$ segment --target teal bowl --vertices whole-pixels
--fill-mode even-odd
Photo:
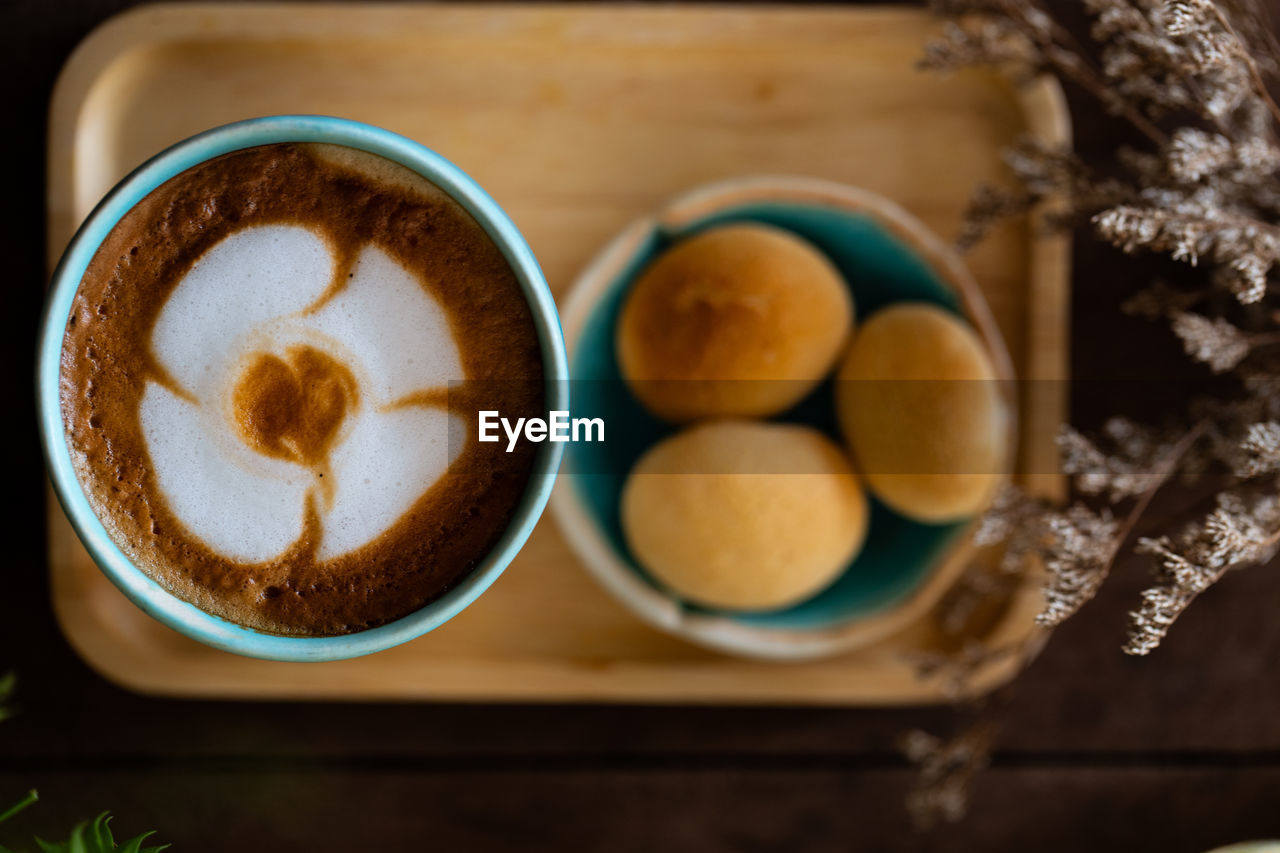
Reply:
[[[208,159],[248,147],[281,142],[331,143],[378,154],[420,173],[460,203],[488,233],[512,267],[532,313],[542,351],[548,410],[568,410],[568,371],[563,338],[555,303],[535,257],[515,225],[490,196],[455,165],[416,142],[386,130],[345,119],[323,116],[271,116],[234,123],[202,133],[165,150],[123,179],[92,212],[71,241],[53,275],[40,330],[37,359],[37,393],[40,431],[50,477],[58,498],[76,533],[99,568],[133,603],[165,625],[214,648],[258,658],[285,661],[327,661],[366,655],[406,642],[440,626],[473,602],[496,580],[524,544],[547,504],[565,446],[547,441],[539,450],[529,482],[509,525],[495,545],[463,581],[417,611],[380,627],[342,636],[309,638],[265,634],[228,622],[174,596],[133,565],[111,538],[92,510],[75,474],[62,426],[59,393],[61,347],[74,294],[98,246],[125,213],[163,182]]]
[[[765,613],[745,613],[704,608],[683,602],[645,573],[629,551],[621,528],[619,508],[623,481],[644,451],[677,429],[649,414],[626,390],[614,352],[615,327],[626,292],[640,271],[671,243],[705,228],[730,222],[760,222],[793,231],[823,250],[843,273],[853,294],[858,322],[885,306],[901,301],[932,302],[966,319],[980,336],[1001,380],[1013,379],[1010,360],[978,288],[958,256],[922,224],[892,202],[866,191],[825,181],[786,177],[752,177],[714,184],[683,195],[655,215],[630,224],[582,273],[561,309],[575,389],[574,417],[602,417],[609,429],[606,442],[571,444],[552,502],[553,513],[587,570],[640,618],[658,628],[714,649],[753,658],[785,660],[809,659],[865,646],[921,618],[949,587],[971,557],[968,532],[973,520],[932,526],[908,519],[873,499],[866,546],[832,585],[813,597],[787,609]],[[777,420],[812,425],[839,441],[830,379]],[[1012,399],[1007,399],[1010,461],[1013,457],[1017,433]]]

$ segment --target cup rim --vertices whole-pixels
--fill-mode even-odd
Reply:
[[[482,188],[457,166],[423,145],[391,131],[348,119],[322,115],[275,115],[244,120],[207,130],[173,145],[143,163],[114,186],[89,214],[71,239],[53,273],[41,318],[35,376],[40,435],[48,472],[57,499],[81,542],[105,576],[139,608],[170,628],[214,648],[246,656],[279,661],[333,661],[378,652],[421,636],[448,621],[472,603],[499,577],[524,544],[547,505],[564,451],[563,443],[546,442],[538,449],[525,491],[501,537],[470,574],[436,600],[385,625],[339,636],[305,637],[268,634],[225,620],[174,595],[136,567],[116,544],[90,506],[73,466],[63,427],[59,389],[63,340],[74,296],[93,255],[123,215],[164,182],[198,164],[226,153],[267,144],[289,142],[337,144],[383,156],[424,176],[461,205],[494,241],[516,276],[532,314],[542,355],[547,410],[569,409],[568,363],[560,320],[552,294],[534,254],[512,220]]]

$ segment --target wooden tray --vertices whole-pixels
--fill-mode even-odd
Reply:
[[[270,113],[330,113],[378,124],[418,140],[454,161],[487,188],[523,230],[559,295],[584,263],[625,223],[694,184],[751,172],[808,174],[863,186],[896,199],[944,236],[954,234],[974,183],[1003,176],[999,150],[1025,131],[1062,143],[1070,131],[1059,91],[1046,82],[1018,92],[999,76],[971,73],[942,77],[913,69],[932,21],[920,11],[828,8],[430,5],[426,6],[209,5],[148,6],[109,21],[82,44],[65,67],[52,101],[48,206],[51,264],[85,215],[111,185],[146,157],[183,137],[225,122]],[[172,632],[134,608],[93,566],[55,503],[51,503],[50,556],[55,611],[70,642],[103,676],[141,692],[202,697],[880,704],[940,701],[939,684],[916,679],[906,653],[929,649],[937,633],[928,619],[870,648],[822,662],[783,666],[730,660],[657,633],[632,618],[577,566],[551,519],[545,516],[520,556],[489,592],[458,618],[420,640],[367,658],[324,664],[270,664],[214,651]],[[1033,240],[1026,222],[1006,225],[970,259],[1022,378],[1058,381],[1066,376],[1067,252],[1062,240]],[[1023,384],[1021,464],[1039,491],[1059,489],[1052,436],[1064,415],[1065,382]],[[1029,584],[996,631],[1007,639],[1029,634],[1039,595]],[[981,682],[991,686],[1011,675],[1009,663],[984,671]]]

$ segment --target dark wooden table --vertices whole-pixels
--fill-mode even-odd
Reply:
[[[101,680],[70,651],[50,613],[44,550],[43,475],[31,411],[34,336],[45,273],[42,248],[44,115],[55,74],[74,44],[126,0],[5,0],[0,9],[0,77],[7,157],[0,208],[5,294],[5,369],[9,557],[0,567],[0,668],[20,673],[20,716],[0,724],[0,806],[37,786],[43,801],[21,817],[21,835],[0,831],[0,843],[63,833],[76,821],[111,807],[120,833],[156,828],[179,851],[471,850],[510,847],[561,850],[1125,850],[1202,851],[1219,844],[1280,834],[1280,572],[1272,567],[1237,573],[1195,605],[1162,649],[1145,661],[1120,654],[1126,614],[1145,578],[1145,563],[1123,560],[1104,595],[1063,629],[1022,681],[991,769],[977,780],[969,819],[924,835],[913,833],[902,804],[915,773],[896,752],[893,741],[905,727],[945,730],[953,718],[941,709],[816,710],[650,707],[283,704],[177,701],[138,697]],[[1114,307],[1131,282],[1164,271],[1157,263],[1122,258],[1082,238],[1076,253],[1073,417],[1090,423],[1133,394],[1112,379],[1167,377],[1183,362],[1167,333],[1119,318]],[[1081,149],[1107,152],[1116,144],[1109,124],[1088,102],[1072,101]],[[1196,496],[1174,490],[1157,504],[1153,524],[1195,508]]]

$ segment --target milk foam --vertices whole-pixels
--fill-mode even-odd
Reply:
[[[361,390],[388,404],[421,390],[446,387],[464,377],[459,354],[442,307],[425,293],[418,279],[382,250],[370,245],[360,252],[347,285],[306,320],[306,326],[342,343],[366,373]]]
[[[233,233],[202,256],[167,300],[153,327],[151,344],[153,355],[184,391],[201,400],[212,392],[229,355],[230,342],[237,341],[263,322],[300,313],[322,296],[333,279],[335,260],[323,237],[302,226],[258,226]]]
[[[183,524],[212,550],[235,561],[257,563],[280,556],[302,534],[308,500],[321,519],[318,559],[336,558],[371,542],[391,527],[446,471],[466,441],[466,422],[441,408],[404,402],[406,397],[466,379],[445,312],[416,277],[383,250],[370,244],[360,251],[345,283],[334,292],[335,258],[322,236],[304,227],[272,225],[246,228],[222,240],[195,264],[159,312],[151,341],[153,355],[179,389],[150,382],[140,405],[139,416],[160,491]],[[298,341],[321,350],[349,368],[359,384],[359,402],[348,412],[325,465],[314,468],[263,455],[247,446],[235,428],[227,401],[244,365],[263,352],[276,353]]]
[[[247,466],[227,457],[223,442],[211,439],[209,421],[197,405],[184,400],[157,383],[149,383],[140,405],[140,420],[159,488],[175,515],[211,549],[228,558],[247,563],[263,562],[280,554],[296,540],[303,527],[306,495],[312,486],[310,471],[297,465],[263,456],[261,465]]]
[[[322,560],[337,557],[367,543],[390,527],[448,468],[462,442],[458,429],[465,430],[465,422],[438,408],[407,407],[386,412],[363,411],[357,416],[351,436],[334,450],[332,461],[332,475],[338,485],[332,505],[323,516],[324,531],[317,557]]]

